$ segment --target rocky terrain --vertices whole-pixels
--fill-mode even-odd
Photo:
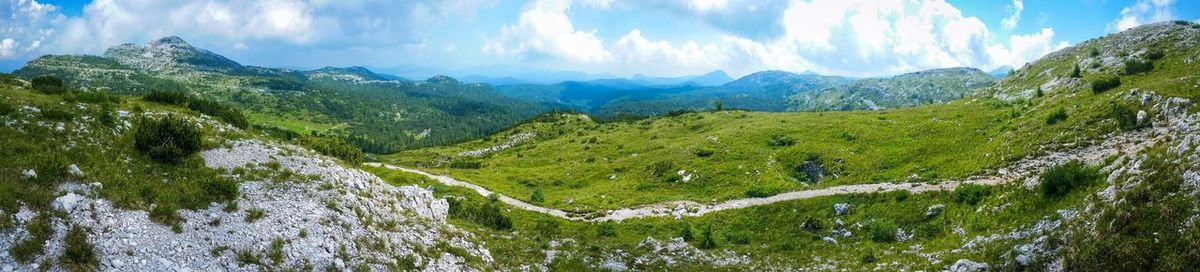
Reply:
[[[48,254],[38,259],[54,259],[62,250],[62,239],[69,225],[79,225],[89,230],[103,269],[129,271],[201,271],[224,270],[240,271],[335,268],[341,270],[364,268],[375,270],[418,268],[434,271],[467,271],[485,268],[493,262],[491,252],[471,240],[471,236],[446,223],[447,202],[433,197],[430,191],[410,186],[394,187],[368,173],[339,165],[336,161],[297,147],[244,139],[202,153],[207,166],[225,170],[233,177],[242,181],[236,205],[212,204],[208,209],[179,211],[183,221],[179,229],[149,221],[147,212],[117,208],[93,192],[102,183],[70,183],[62,185],[53,206],[64,218],[54,220],[54,235],[47,245]],[[21,267],[6,253],[14,242],[26,235],[21,227],[35,215],[28,208],[15,215],[18,228],[0,234],[0,259],[5,271],[38,271],[38,264]],[[445,252],[464,252],[464,257]]]

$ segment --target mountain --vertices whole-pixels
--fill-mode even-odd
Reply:
[[[248,111],[250,118],[255,124],[303,134],[320,133],[340,136],[370,152],[385,153],[403,149],[459,141],[488,134],[535,115],[545,110],[544,106],[503,96],[486,84],[463,83],[448,77],[437,76],[424,80],[412,81],[399,77],[375,72],[363,67],[327,67],[306,71],[289,69],[246,66],[207,50],[194,47],[178,37],[165,37],[143,45],[124,44],[108,49],[103,56],[64,56],[50,55],[39,57],[13,73],[27,79],[42,75],[61,77],[71,86],[108,91],[112,93],[138,95],[154,90],[182,91],[195,96],[233,104]]]
[[[921,271],[1091,271],[1190,270],[1200,263],[1196,249],[1200,239],[1195,201],[1200,192],[1200,90],[1197,85],[1200,25],[1187,22],[1165,22],[1141,26],[1058,50],[1014,71],[1010,76],[979,88],[933,88],[923,81],[982,82],[987,73],[972,69],[945,69],[849,83],[843,89],[884,95],[915,90],[967,94],[953,101],[876,111],[799,112],[710,111],[663,116],[630,122],[599,122],[580,114],[550,114],[479,140],[401,152],[378,158],[393,167],[371,168],[380,175],[414,173],[435,181],[466,182],[484,189],[460,190],[463,203],[518,203],[503,206],[515,226],[528,226],[536,235],[516,235],[492,229],[478,232],[494,246],[543,246],[546,234],[570,242],[555,246],[556,258],[580,258],[582,270],[626,262],[631,270],[753,270],[768,267],[780,270]],[[788,73],[764,72],[725,85],[760,90],[798,77]],[[643,265],[680,252],[724,260],[721,251],[749,264],[710,268],[711,258],[699,257],[661,266]],[[506,258],[514,266],[545,261],[545,255],[536,250]],[[495,218],[472,219],[470,226],[484,226]]]
[[[1011,66],[1004,65],[1004,66],[999,67],[987,73],[990,75],[998,79],[1002,79],[1006,77],[1013,69]]]
[[[799,93],[788,97],[789,109],[800,111],[853,110],[877,110],[891,108],[909,107],[924,104],[943,103],[958,99],[979,89],[993,84],[996,80],[979,69],[971,68],[943,68],[909,73],[887,78],[866,79],[835,87],[816,91]]]
[[[720,86],[733,80],[724,71],[718,70],[703,75],[693,76],[667,77],[651,77],[640,74],[635,75],[629,78],[629,80],[638,84],[648,86],[690,85],[695,86]]]
[[[688,80],[688,81],[697,85],[704,86],[716,86],[723,85],[730,82],[735,79],[732,78],[722,70],[718,70],[706,74],[694,77]]]

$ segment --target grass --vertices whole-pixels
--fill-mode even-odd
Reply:
[[[59,262],[61,266],[69,271],[97,271],[99,267],[99,263],[97,254],[93,246],[88,240],[88,236],[87,231],[78,225],[73,225],[65,236],[65,248],[62,254],[59,258]]]
[[[530,196],[536,188],[545,194],[544,206],[583,213],[676,200],[719,201],[753,195],[768,195],[772,190],[792,191],[850,184],[954,179],[992,172],[1016,159],[1102,140],[1108,134],[1128,127],[1128,113],[1114,117],[1112,104],[1129,102],[1120,97],[1130,89],[1150,90],[1165,96],[1200,97],[1200,93],[1188,79],[1193,68],[1183,61],[1190,51],[1174,39],[1145,41],[1148,52],[1161,52],[1151,71],[1122,76],[1123,63],[1090,66],[1114,52],[1088,51],[1119,40],[1103,37],[1035,62],[995,85],[965,98],[945,104],[881,111],[775,113],[732,111],[693,113],[628,122],[596,123],[586,116],[563,114],[531,122],[477,141],[406,151],[379,157],[383,161],[449,175],[509,196]],[[495,146],[510,135],[535,131],[537,137],[530,142],[479,158],[458,157],[461,152]],[[818,171],[796,171],[813,154],[823,159]],[[1074,68],[1087,66],[1078,79],[1055,85],[1045,85],[1054,77],[1070,79]],[[797,172],[824,173],[824,178],[813,184]],[[1124,54],[1122,60],[1142,60],[1142,55]],[[1042,90],[1045,94],[1039,98],[1024,90]],[[693,178],[683,183],[679,170]],[[1184,31],[1187,27],[1175,27],[1169,31]]]
[[[279,116],[276,114],[250,113],[246,118],[253,124],[269,127],[273,127],[297,133],[301,135],[325,134],[349,127],[349,125],[344,123],[333,124],[325,122],[318,122],[295,118],[288,118]]]
[[[252,223],[266,216],[266,212],[260,208],[251,208],[246,210],[246,214],[243,220],[248,223]]]

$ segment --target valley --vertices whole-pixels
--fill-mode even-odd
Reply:
[[[103,55],[45,55],[0,78],[0,271],[868,271],[1185,271],[1200,263],[1200,207],[1200,46],[1200,23],[1167,21],[1138,26],[1057,49],[999,78],[974,67],[942,68],[866,78],[766,70],[732,78],[722,70],[692,76],[579,79],[549,83],[479,76],[471,79],[439,75],[420,80],[356,66],[300,69],[248,66],[173,36],[108,48]]]

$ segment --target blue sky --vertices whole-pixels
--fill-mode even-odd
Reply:
[[[959,1],[919,0],[517,0],[120,0],[71,1],[0,0],[0,71],[15,70],[29,60],[45,54],[102,54],[107,47],[123,43],[143,43],[162,36],[177,35],[194,44],[247,64],[274,67],[311,68],[326,66],[411,67],[431,73],[504,75],[505,71],[576,71],[627,76],[637,74],[664,76],[699,74],[720,69],[736,77],[764,69],[855,76],[882,76],[940,67],[967,66],[989,70],[1007,65],[1018,66],[1065,46],[1148,22],[1200,18],[1200,1],[1162,0]]]

